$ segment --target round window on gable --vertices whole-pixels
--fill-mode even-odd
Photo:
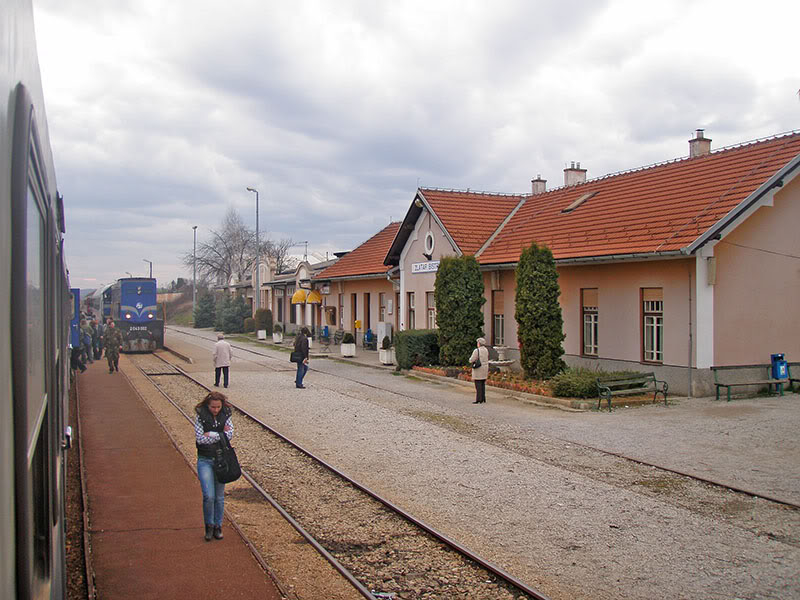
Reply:
[[[433,253],[435,242],[433,233],[430,231],[428,231],[425,237],[425,241],[424,245],[425,249],[425,254],[430,255]]]

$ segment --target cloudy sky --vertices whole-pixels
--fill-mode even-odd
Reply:
[[[198,225],[198,241],[205,240],[232,205],[255,228],[255,198],[247,186],[259,189],[261,236],[307,241],[310,255],[353,249],[389,222],[403,217],[418,186],[524,193],[537,173],[548,180],[548,189],[562,184],[565,164],[579,160],[590,178],[686,155],[693,129],[703,127],[716,148],[800,128],[800,73],[796,41],[800,2],[778,1],[549,2],[529,0],[381,1],[34,0],[39,55],[58,181],[67,211],[67,254],[73,285],[87,288],[131,274],[147,275],[149,259],[160,282],[191,276],[180,257],[192,249],[192,225]]]

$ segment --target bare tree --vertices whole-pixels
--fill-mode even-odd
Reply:
[[[214,282],[218,285],[227,285],[233,276],[240,282],[245,281],[255,264],[256,250],[255,232],[246,226],[237,210],[232,207],[227,211],[218,231],[211,229],[209,241],[198,241],[196,256],[198,277],[204,282]],[[284,239],[276,242],[265,238],[262,233],[259,256],[263,259],[270,256],[275,259],[277,273],[295,267],[298,262],[287,253],[293,243],[291,239]],[[183,256],[183,264],[192,269],[194,262],[193,253],[188,253]]]
[[[227,284],[235,276],[239,281],[243,281],[253,264],[254,258],[255,233],[245,226],[236,208],[230,207],[224,218],[219,231],[211,230],[210,240],[198,242],[196,256],[198,274],[202,279],[212,281],[218,284]],[[183,258],[184,264],[191,269],[194,259],[193,253],[187,253]]]
[[[295,244],[291,238],[285,238],[279,241],[267,241],[268,246],[265,250],[267,255],[275,260],[275,268],[278,273],[290,270],[296,268],[298,260],[289,255],[289,249]]]

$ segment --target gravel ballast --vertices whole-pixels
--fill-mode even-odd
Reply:
[[[752,598],[800,597],[800,511],[588,449],[587,445],[707,476],[792,501],[799,498],[796,395],[725,403],[684,399],[671,407],[655,406],[604,413],[568,413],[526,405],[491,393],[487,405],[473,406],[471,388],[424,382],[335,361],[313,360],[305,391],[294,389],[293,369],[284,353],[260,347],[267,358],[236,350],[228,393],[233,401],[347,473],[552,598],[651,598],[655,597]],[[185,368],[207,384],[213,383],[213,370],[203,362],[214,342],[170,332],[170,344],[199,359]]]

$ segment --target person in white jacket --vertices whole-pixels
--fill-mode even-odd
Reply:
[[[224,340],[224,335],[219,332],[217,342],[214,347],[213,356],[215,371],[215,381],[214,386],[218,388],[220,380],[220,373],[224,374],[223,382],[226,389],[229,383],[229,368],[231,363],[232,355],[231,345]]]
[[[476,400],[472,403],[485,403],[486,399],[485,394],[485,386],[489,371],[489,354],[485,339],[481,337],[476,340],[477,347],[472,353],[469,359],[469,363],[473,366],[472,371],[472,378],[475,384],[476,390]],[[475,364],[479,360],[480,364],[476,369]]]

